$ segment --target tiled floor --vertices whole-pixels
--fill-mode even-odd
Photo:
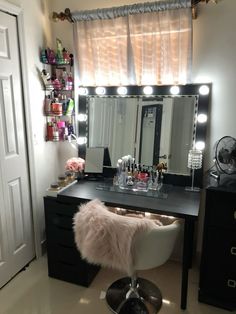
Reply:
[[[89,288],[86,288],[47,277],[47,263],[46,256],[36,261],[33,261],[26,270],[20,273],[5,286],[0,291],[0,314],[110,314],[105,301],[101,296],[109,285],[118,278],[122,276],[120,273],[106,269],[102,269],[98,274]],[[161,310],[158,312],[161,314],[175,314],[179,313],[192,314],[226,314],[233,313],[215,307],[197,302],[198,278],[198,274],[197,270],[193,268],[190,272],[188,306],[187,310],[181,311],[179,307],[180,297],[180,284],[181,272],[179,263],[170,261],[163,266],[156,269],[139,272],[144,277],[151,280],[158,285],[162,292],[164,300]]]

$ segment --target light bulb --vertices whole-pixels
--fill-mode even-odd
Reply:
[[[88,95],[88,89],[84,87],[79,87],[78,90],[78,94],[81,95]]]
[[[127,93],[127,88],[123,86],[121,86],[117,88],[117,93],[120,95],[126,95]]]
[[[77,140],[78,145],[82,145],[87,143],[87,138],[85,137],[78,137]]]
[[[199,93],[202,95],[208,95],[209,93],[209,87],[206,85],[202,85],[199,89]]]
[[[197,117],[197,121],[200,123],[205,123],[207,120],[207,115],[205,114],[199,114]]]
[[[87,114],[78,114],[78,120],[79,122],[83,122],[87,121]]]
[[[97,95],[104,95],[106,91],[107,90],[103,87],[97,87],[95,91]]]
[[[198,150],[203,150],[205,147],[205,142],[201,141],[199,141],[195,143],[195,148]]]
[[[170,93],[173,95],[178,95],[180,93],[180,89],[179,86],[172,86],[170,89]]]
[[[153,88],[150,86],[145,86],[143,89],[143,93],[146,95],[151,95],[153,92]]]

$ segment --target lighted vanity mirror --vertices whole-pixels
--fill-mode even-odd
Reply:
[[[188,153],[196,141],[205,141],[205,137],[206,123],[198,124],[197,119],[198,113],[207,114],[208,109],[209,95],[201,95],[199,89],[202,84],[193,84],[189,85],[180,86],[180,94],[175,96],[170,93],[171,86],[154,86],[152,95],[144,95],[142,87],[133,86],[127,87],[127,95],[123,96],[116,95],[117,87],[107,87],[104,95],[96,95],[96,89],[92,87],[87,87],[88,95],[79,97],[79,111],[84,110],[88,113],[87,126],[87,147],[108,147],[111,159],[112,167],[116,167],[117,161],[120,157],[129,154],[135,157],[136,162],[147,165],[152,165],[163,161],[167,163],[169,173],[190,176],[190,171],[187,166]],[[210,84],[205,85],[210,89]]]

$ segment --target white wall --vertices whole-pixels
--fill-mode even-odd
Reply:
[[[208,81],[213,83],[213,88],[212,99],[209,123],[208,142],[209,145],[206,151],[207,159],[207,166],[212,165],[212,152],[214,144],[218,139],[225,135],[230,135],[236,137],[236,126],[235,119],[236,115],[235,94],[236,60],[236,39],[235,32],[236,22],[235,17],[236,5],[236,1],[228,0],[219,0],[217,5],[210,3],[207,5],[201,4],[198,19],[193,22],[194,27],[193,38],[193,81],[196,82]]]
[[[223,136],[228,135],[236,137],[236,108],[235,101],[236,55],[236,41],[235,32],[236,22],[235,17],[236,5],[236,1],[228,0],[219,0],[217,5],[210,3],[207,5],[201,4],[199,7],[199,17],[193,23],[194,28],[193,35],[193,82],[204,82],[202,81],[212,82],[213,89],[211,105],[208,123],[208,130],[207,143],[205,153],[205,169],[208,169],[213,163],[212,159],[213,153],[213,147],[216,141]],[[201,251],[202,236],[204,213],[204,197],[203,195],[201,204],[198,227],[198,235],[197,250]]]

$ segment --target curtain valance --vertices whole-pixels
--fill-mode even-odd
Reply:
[[[99,19],[112,19],[120,17],[124,17],[129,15],[141,13],[146,13],[162,11],[169,10],[185,8],[191,8],[191,0],[161,0],[159,1],[142,3],[117,7],[105,8],[93,10],[89,10],[79,11],[73,12],[71,15],[73,22],[84,21],[94,20]]]

